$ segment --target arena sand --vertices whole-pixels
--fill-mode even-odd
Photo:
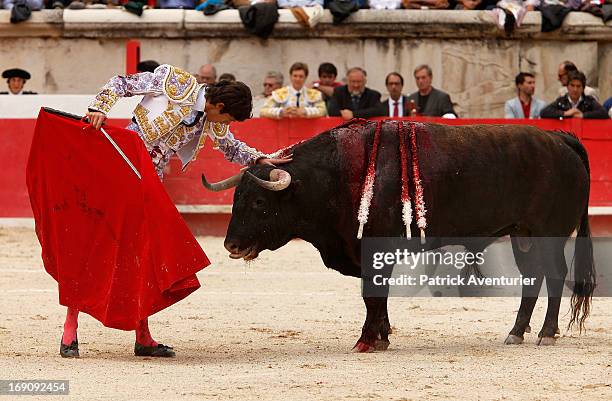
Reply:
[[[539,301],[532,323],[533,331],[522,346],[506,346],[502,343],[514,321],[519,299],[394,298],[388,303],[391,322],[395,329],[388,352],[355,354],[349,352],[359,336],[365,313],[360,294],[359,281],[326,269],[312,245],[296,240],[276,252],[264,252],[255,263],[229,260],[219,237],[199,238],[213,264],[199,275],[204,287],[182,302],[151,317],[151,326],[156,339],[174,346],[179,356],[174,359],[144,359],[133,356],[133,333],[107,329],[86,314],[81,317],[79,333],[81,360],[66,360],[57,355],[65,309],[58,305],[56,283],[42,269],[39,245],[32,229],[0,228],[0,290],[2,317],[0,324],[0,379],[69,379],[71,400],[223,400],[410,400],[423,399],[508,400],[612,399],[612,299],[596,299],[586,334],[564,333],[553,348],[533,345],[543,320],[545,302]],[[17,399],[60,399],[69,397],[25,396]],[[568,299],[561,304],[564,314],[568,308]],[[568,315],[561,318],[561,326],[566,326]]]

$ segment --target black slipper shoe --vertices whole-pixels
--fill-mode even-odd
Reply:
[[[78,339],[74,341],[69,345],[68,345],[63,344],[60,340],[60,355],[64,358],[79,358]]]
[[[176,355],[171,346],[167,346],[160,343],[156,346],[145,346],[135,342],[134,353],[137,356],[163,357],[175,357]]]

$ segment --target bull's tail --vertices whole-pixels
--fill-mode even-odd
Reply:
[[[590,231],[588,216],[588,204],[590,188],[590,169],[588,157],[586,150],[582,144],[574,137],[564,133],[559,135],[561,135],[565,143],[571,147],[578,155],[581,159],[587,172],[587,198],[581,218],[576,240],[574,259],[574,278],[575,282],[571,302],[571,318],[568,325],[568,330],[575,324],[577,324],[581,332],[584,328],[584,324],[590,313],[591,308],[592,296],[596,286],[596,274],[593,253],[593,246]]]

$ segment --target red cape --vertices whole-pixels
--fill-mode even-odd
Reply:
[[[160,182],[147,151],[139,137],[132,131],[106,125],[105,129],[123,151],[141,175],[141,180],[100,131],[95,130],[77,119],[59,115],[43,108],[38,117],[27,168],[27,185],[36,225],[36,233],[42,247],[42,257],[45,269],[58,283],[60,304],[88,313],[106,326],[126,330],[133,330],[139,321],[179,301],[200,287],[195,273],[207,266],[210,262],[184,222]]]

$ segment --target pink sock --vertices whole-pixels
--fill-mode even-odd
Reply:
[[[152,337],[149,330],[148,323],[148,318],[145,318],[138,323],[138,327],[135,331],[136,333],[136,342],[142,345],[147,346],[151,346],[156,347],[158,344]]]
[[[77,339],[78,319],[79,310],[72,308],[67,308],[66,319],[64,325],[64,330],[62,338],[62,343],[65,345],[69,345]]]

